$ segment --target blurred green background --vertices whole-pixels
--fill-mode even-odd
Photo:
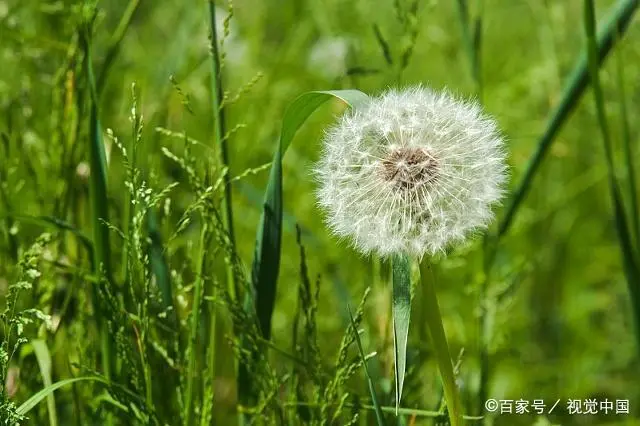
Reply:
[[[499,245],[488,276],[481,235],[435,260],[439,299],[452,355],[462,350],[459,381],[470,414],[478,414],[482,347],[488,357],[486,398],[562,401],[553,415],[504,415],[486,421],[501,425],[538,424],[640,424],[639,348],[634,336],[632,308],[616,232],[603,147],[592,92],[588,89],[553,143],[512,226]],[[408,0],[234,0],[228,36],[223,33],[227,5],[219,2],[219,35],[224,38],[223,87],[234,101],[225,108],[228,129],[239,126],[228,140],[231,177],[271,162],[286,105],[308,90],[355,88],[369,94],[420,83],[478,99],[497,120],[507,140],[512,188],[517,185],[584,46],[582,0],[486,0],[469,2],[469,20],[481,19],[478,75],[474,78],[456,1],[420,1],[414,14]],[[0,299],[14,276],[17,252],[31,244],[44,228],[25,217],[46,215],[61,219],[90,234],[86,131],[74,131],[84,120],[75,107],[88,99],[76,96],[76,85],[86,84],[79,76],[76,3],[69,1],[0,0],[0,131],[3,136],[0,163],[3,197],[0,201]],[[162,146],[180,154],[185,142],[156,131],[156,126],[184,133],[200,142],[192,151],[205,162],[214,158],[207,5],[205,1],[141,1],[112,61],[100,97],[100,122],[124,141],[130,140],[131,83],[138,85],[144,128],[139,154],[141,169],[156,189],[179,182],[160,215],[162,237],[170,238],[182,213],[194,199],[183,172],[162,154]],[[331,236],[315,203],[312,170],[323,131],[344,109],[339,103],[329,103],[315,113],[297,135],[284,160],[285,234],[272,336],[276,346],[288,348],[300,274],[300,259],[294,225],[301,226],[311,281],[320,276],[321,292],[317,325],[321,353],[331,361],[347,323],[346,302],[356,306],[366,287],[373,287],[364,315],[364,351],[378,351],[375,373],[386,405],[393,405],[393,345],[390,335],[390,289],[387,266],[361,256],[347,244]],[[636,18],[600,71],[619,177],[626,194],[630,185],[623,165],[621,99],[626,101],[634,160],[638,157],[640,94],[640,28]],[[418,304],[414,304],[409,347],[409,369],[402,407],[437,410],[441,387]],[[269,169],[263,168],[233,183],[234,221],[239,252],[248,272]],[[93,64],[99,77],[113,36],[129,2],[121,0],[99,1],[93,41]],[[165,252],[172,273],[188,282],[198,237],[198,228],[191,226]],[[106,137],[109,197],[113,221],[119,226],[123,214],[124,172],[121,156]],[[630,415],[567,415],[566,399],[630,400]],[[56,254],[74,267],[86,267],[78,246],[70,242]],[[217,392],[227,410],[232,410],[234,388],[232,371]],[[602,22],[615,1],[596,1],[598,22]],[[33,389],[24,384],[15,397],[21,401],[37,390],[37,374]],[[54,359],[65,352],[65,340],[61,337],[51,349]],[[55,312],[56,299],[35,302],[46,312]],[[65,290],[63,271],[50,278]],[[22,371],[37,370],[26,354]],[[408,418],[407,424],[429,424],[430,420]],[[33,412],[37,419],[46,424],[46,411]],[[226,423],[224,412],[216,412],[221,425]],[[77,310],[87,301],[78,295]],[[54,377],[65,377],[54,367]]]

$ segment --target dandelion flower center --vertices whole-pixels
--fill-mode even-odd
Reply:
[[[400,147],[392,150],[382,162],[382,173],[385,180],[393,184],[394,189],[405,192],[410,192],[415,190],[436,180],[438,173],[438,164],[436,158],[425,149],[416,147]]]

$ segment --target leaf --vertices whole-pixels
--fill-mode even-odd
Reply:
[[[282,189],[282,158],[296,133],[309,116],[320,106],[330,99],[337,98],[341,100],[351,107],[355,107],[368,99],[364,93],[356,90],[341,90],[337,91],[328,91],[308,92],[298,97],[286,110],[280,138],[272,164],[261,217],[259,224],[252,268],[252,282],[255,295],[255,304],[260,330],[266,339],[270,338],[271,319],[275,302],[276,288],[280,260],[283,210]]]
[[[82,381],[96,381],[101,383],[108,384],[106,380],[101,377],[95,376],[86,376],[82,377],[66,379],[50,385],[39,391],[17,408],[17,414],[24,416],[40,402],[45,398],[61,387],[74,383]]]
[[[90,115],[89,119],[90,129],[89,149],[90,177],[90,195],[92,210],[93,238],[96,262],[95,267],[97,272],[102,267],[107,275],[111,272],[109,241],[108,219],[107,174],[106,156],[102,136],[98,110],[98,101],[92,65],[89,29],[82,36],[83,46],[86,53],[85,62],[85,70],[89,82],[90,100]]]
[[[148,252],[151,269],[156,279],[156,282],[162,297],[162,304],[165,309],[172,308],[171,317],[174,317],[176,310],[173,301],[170,273],[164,254],[164,247],[159,226],[158,214],[155,208],[150,208],[147,213],[147,230],[150,243],[148,246]]]
[[[392,267],[393,295],[392,304],[393,322],[394,357],[395,363],[396,414],[397,416],[400,403],[403,387],[406,365],[406,355],[409,325],[410,320],[411,300],[410,261],[404,253],[393,256]]]
[[[92,65],[91,34],[91,24],[87,23],[81,32],[81,41],[85,56],[84,68],[88,82],[90,97],[89,138],[90,190],[91,211],[93,232],[94,262],[94,271],[98,277],[103,270],[107,282],[112,283],[111,270],[108,219],[107,176],[107,169],[105,149],[102,138],[98,107],[99,102]],[[97,286],[93,286],[93,293],[97,322],[100,329],[102,362],[104,373],[107,378],[111,377],[114,366],[114,346],[112,338],[108,331],[107,322],[103,310],[98,301]],[[112,423],[109,419],[106,424],[111,425]]]
[[[356,324],[351,311],[348,306],[348,312],[352,329],[355,335],[355,338],[362,361],[365,372],[372,401],[376,416],[377,424],[380,425],[385,425],[382,412],[381,407],[379,404],[373,381],[369,372],[367,364],[367,360],[365,356]]]
[[[341,100],[351,107],[355,107],[369,99],[365,94],[356,90],[339,90],[337,91],[319,91],[305,93],[295,99],[285,112],[280,138],[273,159],[263,205],[263,210],[258,227],[252,267],[252,288],[245,301],[245,306],[255,309],[259,329],[266,340],[270,340],[272,316],[274,308],[281,253],[283,211],[282,188],[282,158],[297,132],[311,114],[320,106],[330,99],[336,98]],[[242,364],[238,370],[238,390],[242,403],[252,400],[251,376]]]
[[[45,387],[48,387],[52,385],[51,374],[51,357],[45,341],[40,339],[38,339],[31,342],[39,367]],[[47,406],[49,417],[49,422],[51,426],[57,426],[57,419],[55,399],[52,392],[51,394],[47,395]]]
[[[0,215],[0,219],[7,219],[11,218],[17,220],[30,223],[44,227],[57,229],[63,231],[68,231],[72,233],[85,248],[89,257],[91,263],[93,266],[93,248],[91,239],[80,230],[76,228],[72,225],[58,218],[51,216],[37,216],[12,214],[10,215]]]

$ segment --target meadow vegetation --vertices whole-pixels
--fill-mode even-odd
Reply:
[[[635,14],[639,0],[455,0],[303,0],[163,1],[0,0],[0,425],[207,425],[211,424],[362,425],[476,424],[481,425],[638,425],[640,346],[640,232],[636,170],[640,127],[635,117],[640,108],[640,27]],[[332,236],[317,200],[317,165],[324,133],[344,112],[389,89],[421,85],[475,100],[497,121],[508,152],[509,182],[490,228],[424,261],[360,254],[348,240]],[[397,350],[392,281],[401,279],[410,288],[411,318],[405,350]],[[561,402],[554,412],[502,415],[486,412],[486,399]],[[567,399],[629,400],[630,414],[569,415]],[[395,376],[399,358],[407,367],[400,401]],[[441,370],[443,352],[452,363],[456,378]],[[444,328],[448,345],[437,334],[434,324]]]

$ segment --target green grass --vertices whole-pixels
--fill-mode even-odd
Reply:
[[[463,424],[532,425],[638,424],[639,257],[637,166],[640,129],[633,115],[640,107],[640,34],[636,0],[498,1],[419,2],[414,0],[356,1],[234,1],[231,10],[225,2],[57,1],[0,1],[0,267],[1,354],[0,425],[27,415],[26,425],[156,424],[160,425],[233,424],[442,424],[448,416]],[[401,87],[418,83],[477,97],[498,122],[508,142],[511,182],[494,226],[446,255],[430,259],[430,270],[404,267],[404,297],[411,307],[410,328],[394,329],[396,264],[362,256],[329,233],[314,197],[316,185],[310,171],[318,157],[323,130],[348,108],[390,86]],[[550,416],[488,414],[483,407],[485,398],[563,401]],[[567,398],[629,399],[632,415],[570,416],[565,408]]]

